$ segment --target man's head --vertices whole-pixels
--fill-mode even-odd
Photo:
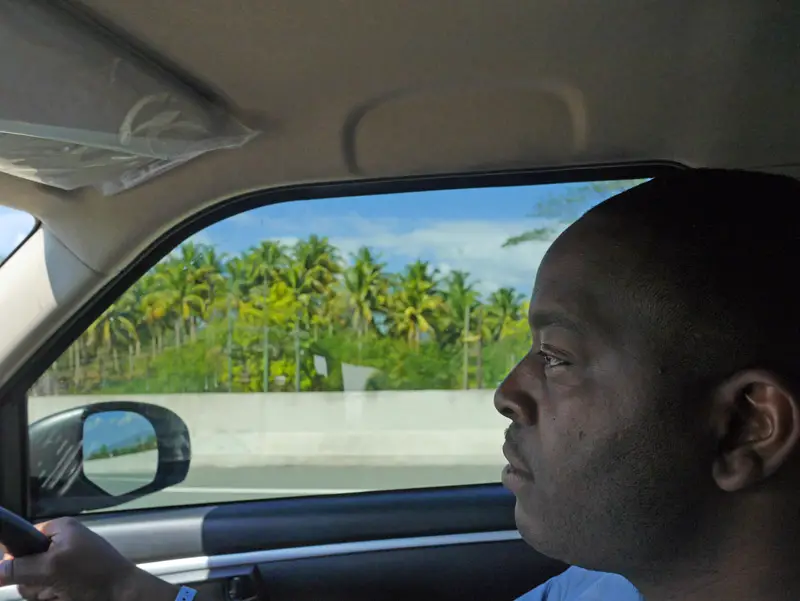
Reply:
[[[780,511],[800,504],[800,471],[794,451],[800,437],[800,306],[795,280],[800,274],[800,181],[774,176],[708,170],[691,172],[650,182],[616,196],[588,212],[555,241],[539,268],[530,306],[532,349],[499,387],[495,401],[498,410],[512,420],[505,449],[514,468],[503,477],[517,497],[516,520],[524,538],[543,553],[588,568],[623,572],[725,540],[744,528],[743,513],[768,496],[774,515],[747,519],[762,526],[780,519]]]

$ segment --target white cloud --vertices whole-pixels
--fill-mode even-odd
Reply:
[[[354,235],[341,235],[331,236],[331,242],[337,246],[346,254],[354,252],[361,246],[367,246],[381,253],[385,260],[395,259],[409,262],[419,259],[428,260],[445,274],[455,270],[468,271],[479,284],[481,292],[490,292],[501,287],[513,287],[523,290],[531,289],[537,269],[551,242],[530,242],[503,249],[503,244],[509,237],[517,235],[526,229],[526,223],[517,221],[450,220],[417,225],[405,231],[394,231],[383,224],[374,222],[370,224],[369,233],[360,227],[353,227]]]
[[[187,242],[197,245],[209,245],[213,243],[211,239],[206,231],[201,231],[188,238]]]
[[[553,222],[531,219],[484,219],[474,218],[433,220],[420,218],[400,218],[392,217],[368,218],[353,212],[336,215],[310,214],[301,216],[271,218],[254,214],[244,214],[234,221],[235,229],[213,226],[204,232],[220,247],[242,249],[255,243],[262,235],[290,246],[312,233],[328,237],[346,260],[362,246],[371,247],[392,270],[420,259],[428,261],[444,275],[456,270],[468,271],[482,293],[489,293],[501,287],[513,287],[526,292],[530,291],[539,265],[551,241],[529,242],[503,249],[503,243],[509,238]]]
[[[139,417],[137,415],[131,412],[121,412],[122,414],[118,419],[116,425],[119,426],[123,426],[128,424],[133,423],[135,417]]]
[[[0,255],[6,255],[15,249],[30,232],[34,228],[35,220],[30,214],[4,207],[0,207]]]

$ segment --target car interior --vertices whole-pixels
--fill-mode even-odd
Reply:
[[[220,280],[207,278],[182,296],[180,328],[155,329],[167,306],[135,323],[113,307],[146,278],[179,277],[189,263],[168,263],[218,239],[235,249],[237,219],[284,231],[286,245],[298,244],[296,226],[336,239],[332,223],[345,223],[339,254],[357,256],[353,231],[379,248],[393,247],[406,264],[428,257],[416,248],[451,248],[467,239],[475,255],[454,254],[441,263],[481,267],[490,248],[512,248],[500,261],[525,267],[494,286],[529,291],[540,255],[541,227],[514,240],[494,227],[489,210],[519,224],[543,190],[566,190],[581,203],[594,203],[637,182],[687,169],[719,166],[800,176],[800,123],[797,119],[800,9],[760,1],[567,3],[550,0],[400,0],[213,1],[8,0],[0,6],[0,68],[10,93],[0,100],[0,208],[32,215],[31,226],[0,263],[0,503],[0,542],[12,551],[36,552],[27,529],[10,527],[15,513],[28,523],[73,514],[143,568],[172,582],[196,586],[228,601],[273,600],[460,599],[510,601],[567,568],[527,547],[515,529],[513,496],[499,485],[504,421],[492,413],[491,392],[518,351],[510,346],[471,365],[470,340],[453,335],[461,354],[449,355],[456,384],[409,385],[367,376],[341,408],[342,426],[334,439],[317,434],[336,425],[341,414],[294,400],[348,389],[359,370],[327,362],[324,378],[301,378],[300,349],[319,348],[331,322],[309,320],[303,339],[291,308],[278,334],[280,297],[264,274],[246,306],[205,302]],[[159,345],[170,338],[187,349],[213,329],[191,313],[201,303],[219,323],[220,356],[202,355],[199,364],[221,366],[201,375],[198,389],[157,375],[182,370]],[[435,359],[422,352],[437,330],[426,323],[429,306],[398,337],[421,358],[411,370],[424,371]],[[440,219],[447,212],[469,230],[380,230],[394,219]],[[352,424],[377,423],[378,388],[408,400],[374,431],[358,433]],[[189,397],[211,392],[243,397],[213,415]],[[248,339],[230,321],[252,309],[265,326]],[[89,448],[90,431],[104,423],[118,434],[117,452],[106,439]],[[287,358],[270,355],[267,335],[282,336]],[[140,424],[149,434],[122,440],[123,425]],[[465,336],[484,323],[466,311]],[[17,587],[2,587],[0,600],[19,600]],[[231,352],[235,343],[257,358],[250,363]],[[125,389],[113,377],[127,373],[137,381]],[[147,455],[151,473],[128,461]],[[351,353],[365,353],[360,328]],[[577,217],[563,208],[557,228]],[[115,459],[114,473],[91,472]],[[153,334],[144,344],[132,331],[138,328]],[[345,384],[328,385],[332,369]],[[268,424],[252,435],[247,422]],[[130,333],[119,346],[114,332]],[[486,262],[484,280],[497,268]],[[95,377],[95,388],[77,386]]]

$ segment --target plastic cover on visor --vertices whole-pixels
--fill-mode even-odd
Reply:
[[[258,133],[237,121],[225,108],[212,103],[169,74],[92,31],[83,21],[49,3],[32,0],[3,0],[0,4],[0,79],[5,83],[0,105],[0,172],[67,190],[90,186],[109,196],[130,188],[206,152],[241,147]]]

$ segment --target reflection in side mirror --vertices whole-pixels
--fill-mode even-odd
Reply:
[[[34,513],[38,517],[60,516],[113,507],[180,483],[184,480],[189,470],[191,451],[188,429],[182,419],[166,408],[146,403],[121,401],[98,403],[79,407],[48,416],[32,424],[29,429],[30,490]]]
[[[84,473],[87,479],[113,496],[126,495],[154,481],[158,470],[158,440],[153,425],[141,415],[130,411],[110,411],[91,415],[84,421],[83,434],[83,447]]]

